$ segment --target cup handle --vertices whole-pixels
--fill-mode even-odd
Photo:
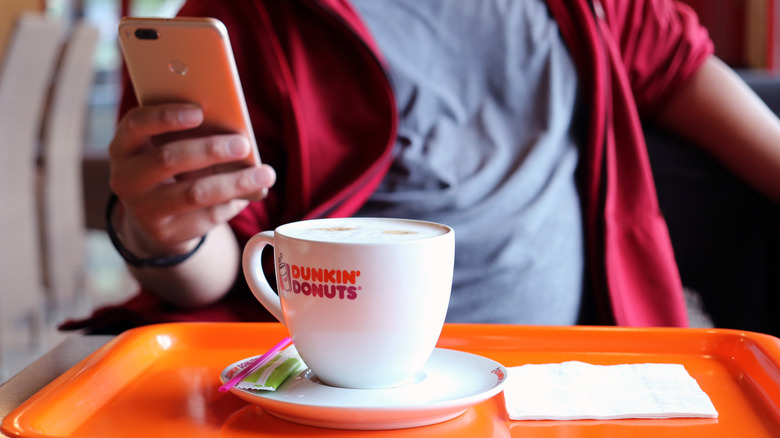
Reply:
[[[273,246],[274,242],[274,231],[266,231],[254,235],[247,243],[243,250],[242,265],[245,278],[251,291],[258,301],[275,317],[283,324],[285,324],[282,311],[280,298],[272,288],[265,276],[262,265],[261,257],[263,249],[267,245]]]

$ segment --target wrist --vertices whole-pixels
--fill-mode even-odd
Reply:
[[[123,213],[117,196],[111,193],[106,209],[106,230],[113,245],[120,255],[129,265],[140,268],[149,267],[165,268],[175,266],[183,262],[195,254],[205,241],[206,235],[199,239],[195,239],[192,248],[184,252],[171,255],[167,254],[163,251],[149,251],[147,247],[140,243],[140,239],[132,237],[136,234],[127,231],[127,218],[122,217]],[[118,210],[120,220],[115,222],[114,213]],[[116,231],[119,229],[123,230],[121,235]]]

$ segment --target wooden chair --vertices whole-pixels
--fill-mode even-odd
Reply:
[[[42,159],[39,200],[44,282],[46,293],[47,320],[53,325],[58,322],[64,313],[86,312],[89,301],[85,282],[86,232],[82,178],[82,164],[88,114],[88,102],[94,77],[94,54],[98,39],[98,28],[81,21],[74,26],[64,46],[58,70],[54,80],[47,115],[43,126],[41,150]]]
[[[8,352],[23,349],[41,348],[44,327],[43,312],[43,294],[35,193],[36,163],[42,115],[44,111],[47,94],[58,56],[64,27],[62,23],[36,14],[21,15],[9,44],[0,74],[0,381],[7,366],[7,361],[14,358]]]

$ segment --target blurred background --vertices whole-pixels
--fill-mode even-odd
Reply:
[[[0,384],[66,337],[55,327],[64,319],[88,315],[93,308],[127,299],[137,287],[105,234],[103,212],[108,193],[107,148],[113,133],[120,90],[121,58],[115,37],[118,20],[124,15],[169,17],[175,15],[183,0],[135,0],[131,3],[118,0],[0,0],[0,88],[0,151],[15,150],[20,157],[7,158],[0,152],[4,164],[0,169],[0,182],[8,189],[0,192],[0,215],[4,231],[0,233],[0,285]],[[74,215],[77,228],[65,228],[68,214],[62,203],[68,203],[82,210]],[[80,242],[51,242],[51,235],[74,234]],[[64,108],[59,124],[70,125],[67,134],[56,129],[57,108]],[[67,72],[67,56],[82,64],[80,71]],[[72,91],[85,76],[89,77],[88,86],[76,97]],[[19,200],[19,196],[32,194],[38,200],[31,206]],[[71,167],[72,182],[54,169]],[[47,258],[67,259],[69,265],[61,268]],[[34,162],[34,169],[24,171],[18,162]],[[60,190],[69,184],[78,186],[75,190]],[[26,89],[34,81],[39,90]],[[66,102],[56,103],[57,95]],[[27,129],[31,134],[18,132]],[[23,155],[17,151],[28,149]]]

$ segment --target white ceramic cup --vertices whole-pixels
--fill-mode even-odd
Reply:
[[[251,290],[260,303],[286,326],[302,359],[322,382],[334,386],[353,388],[387,388],[401,385],[411,380],[423,366],[433,351],[442,330],[450,296],[454,261],[454,232],[450,227],[432,222],[382,218],[338,218],[310,220],[285,224],[272,231],[261,232],[250,239],[243,252],[243,270]],[[279,294],[270,286],[262,270],[261,253],[266,245],[273,246]]]

